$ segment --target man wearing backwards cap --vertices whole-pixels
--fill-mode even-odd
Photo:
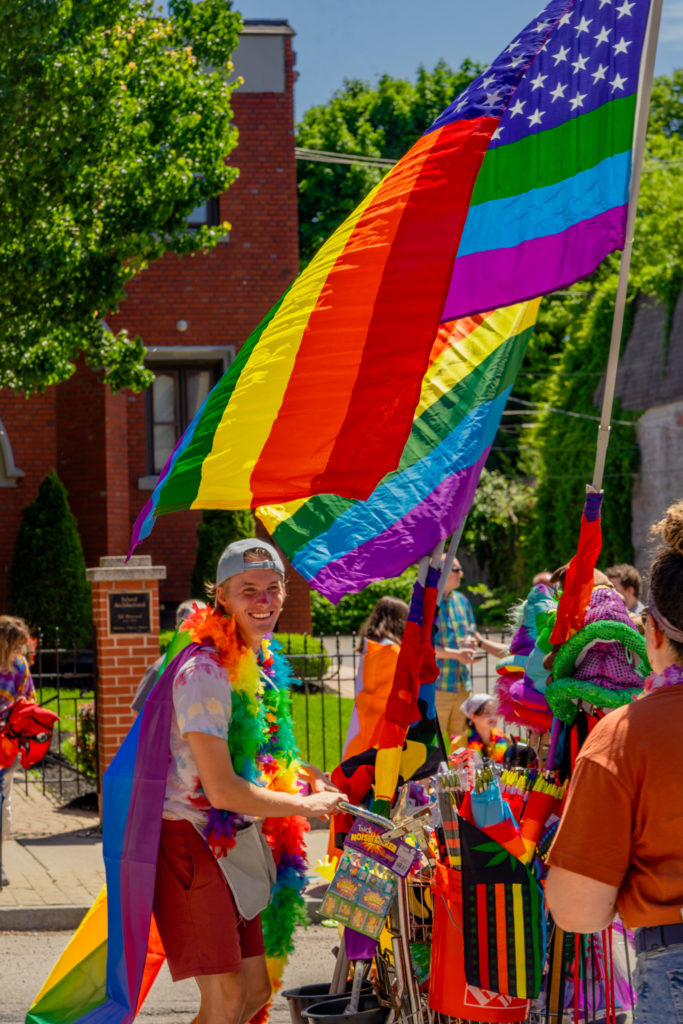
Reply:
[[[254,694],[276,685],[268,677],[263,640],[275,627],[285,598],[284,565],[274,546],[253,537],[230,544],[222,554],[217,567],[214,608],[196,612],[187,622],[194,641],[201,644],[173,678],[173,714],[170,763],[165,796],[154,903],[154,912],[174,980],[195,976],[202,997],[197,1024],[236,1024],[249,1019],[271,996],[259,914],[246,920],[239,891],[232,893],[225,876],[203,836],[211,838],[212,816],[223,809],[236,821],[235,832],[246,827],[250,817],[323,817],[332,812],[343,795],[333,788],[316,768],[303,769],[313,791],[308,795],[265,788],[250,781],[257,763],[249,761],[250,770],[236,771],[227,740],[234,724],[231,743],[245,726],[240,704],[250,691],[239,683],[253,673]],[[276,732],[270,712],[262,743]],[[247,891],[251,866],[247,860]],[[241,695],[233,706],[233,691]],[[232,848],[225,859],[229,866]]]

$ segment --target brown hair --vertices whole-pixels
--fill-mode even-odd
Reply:
[[[653,534],[662,534],[665,543],[658,552],[650,570],[650,590],[657,609],[676,629],[683,630],[683,499],[668,508],[663,519],[651,527]],[[683,656],[683,642],[666,637],[679,659]]]
[[[605,569],[605,575],[609,578],[619,579],[624,588],[631,587],[633,588],[635,598],[639,599],[641,591],[642,583],[640,574],[634,566],[624,563],[620,563]]]
[[[12,659],[18,649],[23,653],[28,646],[30,639],[29,628],[23,619],[8,615],[0,615],[0,671],[8,671],[11,667]]]
[[[377,603],[359,631],[359,651],[363,650],[363,642],[366,638],[378,642],[387,639],[400,644],[407,620],[409,609],[408,605],[402,600],[392,596],[383,596]]]

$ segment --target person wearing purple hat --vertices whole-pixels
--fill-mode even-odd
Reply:
[[[566,806],[549,857],[550,869],[546,884],[546,899],[556,923],[566,931],[591,933],[606,929],[618,911],[626,927],[635,930],[637,1003],[633,1024],[669,1024],[683,1020],[683,779],[678,752],[683,748],[683,504],[682,500],[670,508],[655,530],[662,533],[666,542],[653,563],[645,617],[645,641],[652,672],[645,681],[643,696],[611,711],[595,727],[579,752]]]

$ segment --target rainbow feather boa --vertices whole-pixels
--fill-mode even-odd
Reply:
[[[258,655],[245,646],[232,619],[212,609],[203,609],[194,613],[184,624],[194,642],[201,643],[211,642],[216,649],[232,685],[232,712],[228,742],[234,768],[243,778],[281,792],[295,793],[299,791],[300,762],[293,729],[289,688],[292,675],[290,664],[275,643],[265,640]],[[293,939],[296,926],[307,922],[302,891],[306,881],[305,834],[310,828],[308,821],[299,815],[285,818],[271,817],[263,820],[262,831],[271,848],[277,869],[277,876],[270,903],[262,915],[265,950],[273,991],[279,990],[285,963],[294,946]],[[244,820],[241,815],[212,808],[205,837],[214,854],[219,858],[234,845],[236,828]],[[257,1015],[259,1021],[267,1020],[267,1007]]]

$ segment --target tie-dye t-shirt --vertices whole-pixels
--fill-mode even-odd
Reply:
[[[35,689],[28,665],[23,656],[15,655],[9,669],[0,671],[0,711],[14,703],[20,696],[30,700],[35,700]]]
[[[173,682],[173,696],[174,712],[171,729],[170,746],[171,758],[167,780],[163,816],[170,819],[186,819],[203,829],[207,823],[210,804],[203,792],[189,742],[183,736],[188,732],[199,732],[227,740],[231,709],[231,685],[214,648],[207,645],[189,658]]]

